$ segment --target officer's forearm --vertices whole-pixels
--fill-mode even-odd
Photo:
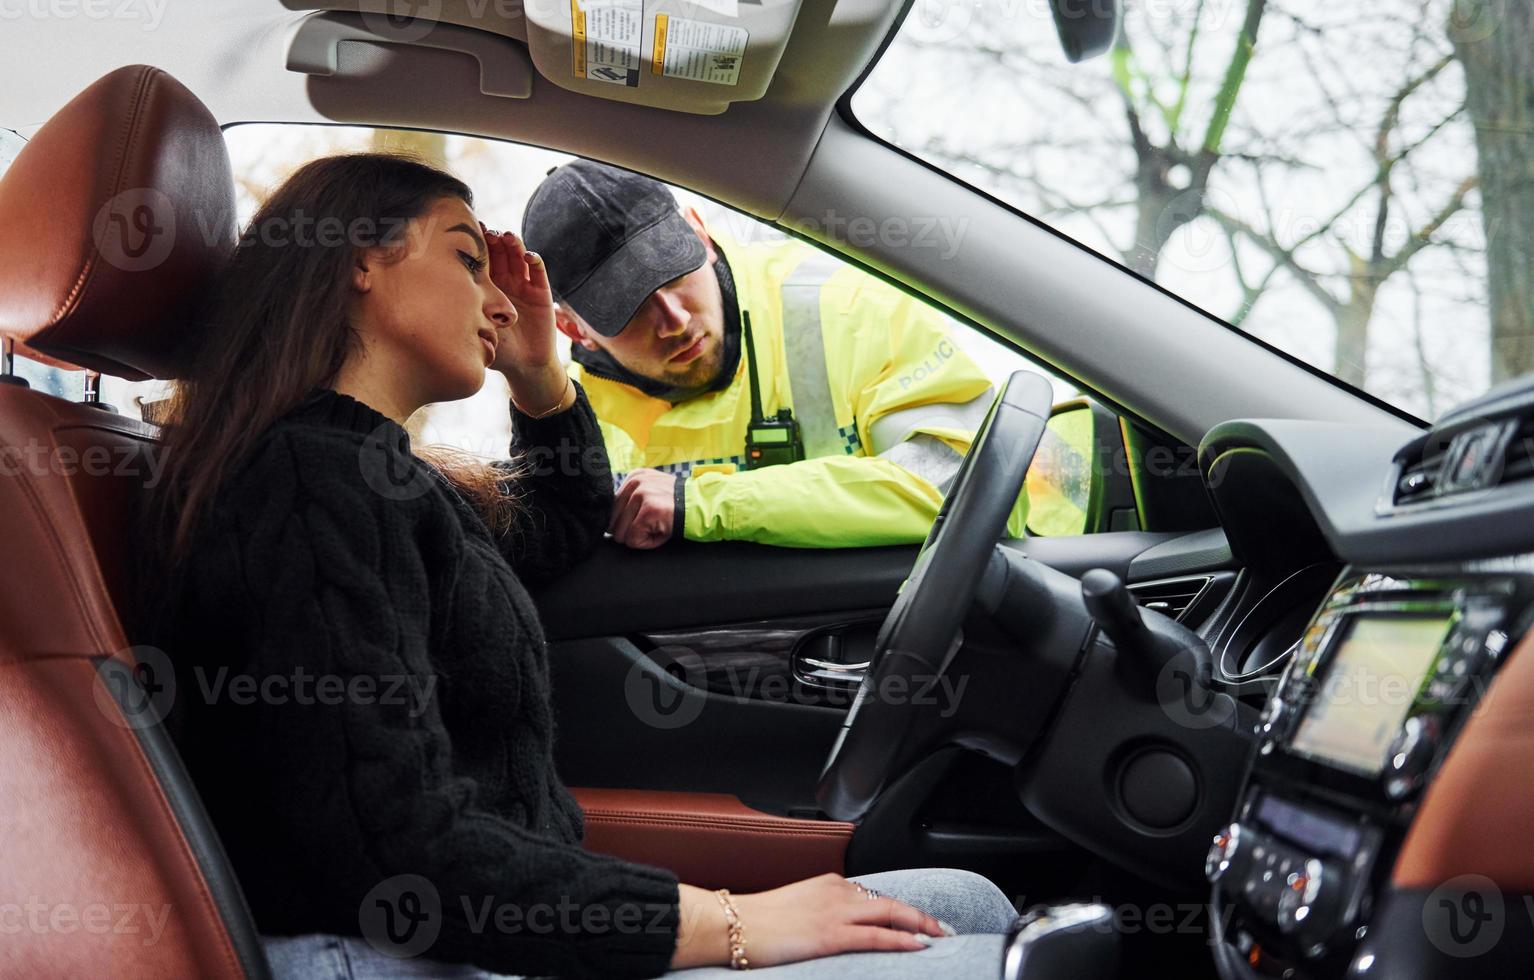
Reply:
[[[914,543],[923,540],[943,500],[931,483],[884,459],[846,456],[819,458],[736,473],[709,472],[689,478],[685,491],[685,532],[687,539],[700,541],[741,540],[792,547],[848,547]]]

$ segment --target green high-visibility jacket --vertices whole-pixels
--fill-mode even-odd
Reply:
[[[711,235],[731,267],[740,308],[750,314],[764,415],[791,407],[803,434],[807,459],[748,471],[743,464],[751,408],[745,350],[730,386],[675,405],[571,365],[599,419],[616,476],[644,466],[684,476],[685,537],[696,541],[741,540],[798,547],[844,547],[919,542],[926,536],[959,463],[995,396],[990,379],[953,340],[940,314],[881,281],[794,241],[740,244]],[[1009,532],[1021,537],[1027,512],[1026,492],[1009,520]]]

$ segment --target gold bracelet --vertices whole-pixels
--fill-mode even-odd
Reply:
[[[512,405],[522,414],[536,420],[544,419],[558,412],[563,404],[565,397],[573,386],[573,382],[569,375],[565,375],[566,385],[553,407],[541,413],[534,414],[527,411],[517,404],[515,397],[511,398]]]
[[[727,924],[730,953],[730,968],[737,970],[748,970],[750,966],[746,953],[740,917],[732,902],[730,892],[722,887],[714,892],[724,910]]]

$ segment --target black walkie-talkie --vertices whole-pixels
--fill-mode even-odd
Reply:
[[[790,409],[780,408],[773,419],[766,418],[763,413],[756,367],[749,312],[741,311],[742,327],[748,371],[752,414],[746,435],[744,468],[751,469],[802,460],[805,456],[803,443],[798,426]]]

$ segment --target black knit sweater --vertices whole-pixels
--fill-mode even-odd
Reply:
[[[679,920],[677,881],[671,873],[585,852],[581,811],[555,775],[546,641],[524,583],[545,582],[588,554],[602,534],[612,502],[611,478],[597,425],[583,391],[572,409],[539,422],[513,410],[513,457],[525,456],[536,470],[506,485],[521,497],[518,526],[500,541],[441,474],[410,453],[408,434],[388,417],[347,395],[321,387],[260,436],[238,471],[227,478],[166,603],[145,626],[177,663],[176,715],[183,754],[265,934],[358,933],[408,953],[509,973],[569,976],[651,976],[666,972]]]

